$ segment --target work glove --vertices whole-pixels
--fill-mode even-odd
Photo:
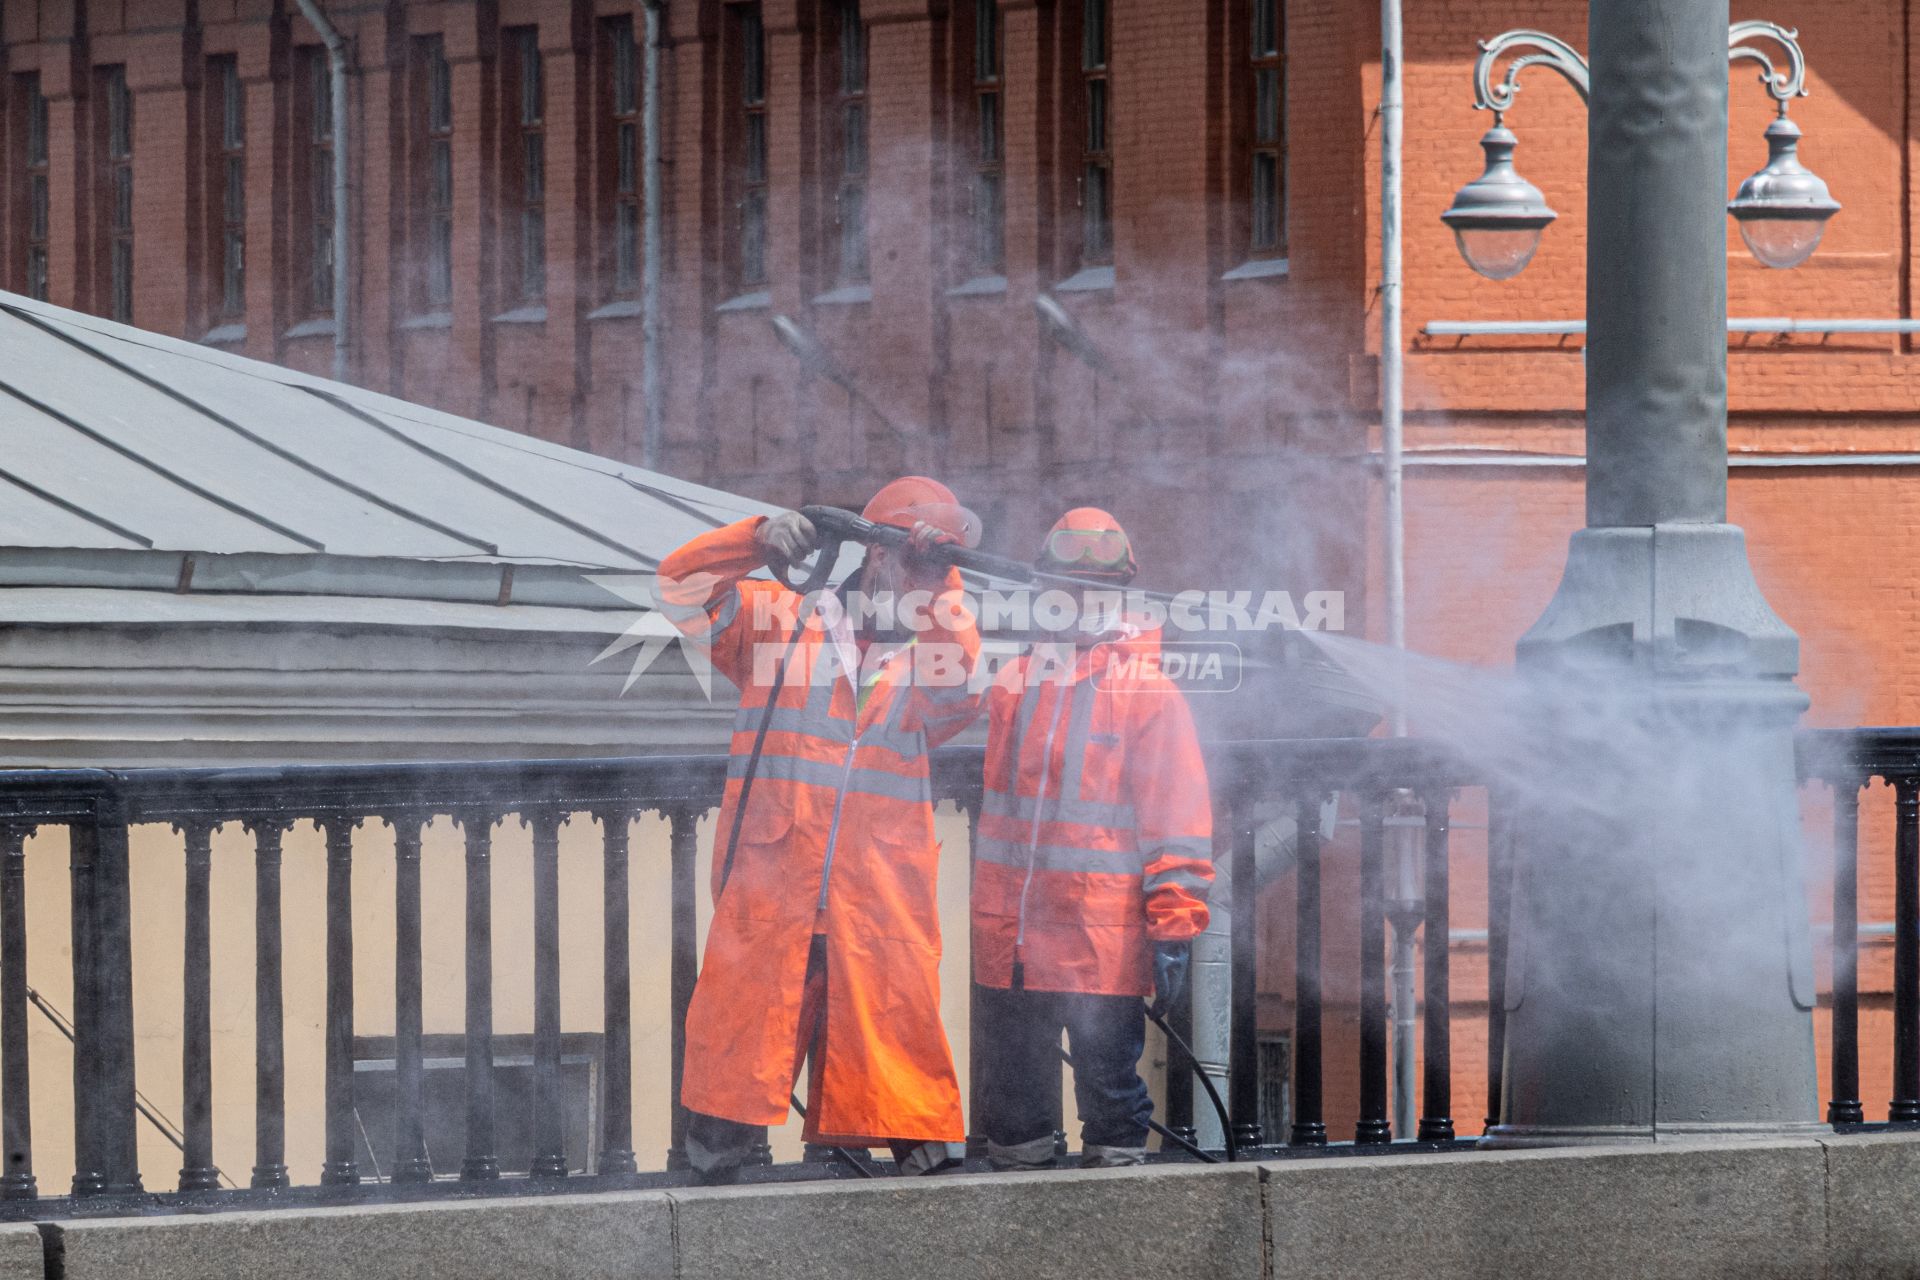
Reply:
[[[1190,961],[1190,942],[1155,942],[1153,960],[1155,996],[1149,1010],[1154,1017],[1165,1017],[1178,1001],[1186,986]]]
[[[934,548],[949,545],[958,545],[961,540],[951,533],[924,521],[917,521],[910,532],[904,560],[914,587],[937,593],[945,586],[949,565],[933,556]]]
[[[787,511],[768,519],[759,526],[754,536],[768,566],[777,574],[784,575],[789,567],[806,559],[820,544],[820,536],[810,520],[797,511]]]

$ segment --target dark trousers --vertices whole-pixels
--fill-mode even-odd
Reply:
[[[981,1041],[983,1072],[981,1132],[994,1144],[1010,1148],[1052,1133],[1059,1108],[1060,1036],[1065,1031],[1072,1060],[1075,1098],[1082,1123],[1082,1143],[1133,1149],[1145,1146],[1152,1109],[1150,1092],[1136,1070],[1145,1042],[1144,1005],[1139,997],[981,988],[978,993],[978,1019],[972,1034]]]

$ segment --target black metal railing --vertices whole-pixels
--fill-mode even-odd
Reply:
[[[193,1205],[197,1208],[649,1184],[684,1178],[685,1114],[678,1106],[684,1022],[697,968],[696,826],[721,797],[725,758],[698,757],[229,770],[0,771],[0,1219]],[[1242,1154],[1391,1149],[1455,1142],[1452,946],[1425,946],[1421,979],[1423,1088],[1414,1144],[1392,1144],[1388,1097],[1388,807],[1411,795],[1422,811],[1420,913],[1427,938],[1450,937],[1456,799],[1485,785],[1461,760],[1422,740],[1326,739],[1215,744],[1208,753],[1234,897],[1228,1108]],[[1876,778],[1896,791],[1895,1058],[1891,1120],[1920,1121],[1920,728],[1802,734],[1801,775],[1834,790],[1833,1122],[1859,1123],[1858,793]],[[181,1080],[178,1189],[145,1191],[135,1128],[152,1110],[136,1092],[131,828],[164,824],[179,832],[185,876]],[[70,832],[74,1171],[66,1193],[41,1195],[34,1171],[28,1022],[42,1002],[26,981],[30,920],[26,871],[28,837],[49,826]],[[254,1159],[248,1188],[224,1188],[215,1159],[211,853],[215,830],[235,823],[251,834],[255,900]],[[325,844],[325,950],[324,983],[324,1158],[316,1185],[296,1187],[287,1162],[288,1072],[281,865],[283,836],[303,819],[319,829]],[[423,1034],[422,833],[435,818],[457,822],[464,840],[464,1147],[457,1167],[436,1165],[427,1147]],[[602,1095],[594,1112],[596,1160],[586,1177],[570,1177],[562,1080],[561,964],[562,826],[578,814],[598,822],[604,933]],[[496,825],[513,817],[532,828],[532,873],[530,1157],[504,1169],[496,1130],[492,852]],[[356,1147],[353,831],[375,821],[393,827],[393,1123],[389,1150]],[[1286,1133],[1267,1133],[1260,1120],[1259,931],[1255,852],[1261,829],[1290,815],[1294,831],[1292,1112]],[[1323,937],[1350,930],[1360,940],[1357,1111],[1350,1148],[1328,1129]],[[1501,795],[1486,796],[1488,1116],[1498,1113],[1510,889],[1517,852]],[[644,812],[664,816],[669,834],[667,973],[633,981],[629,821]],[[633,1021],[635,1002],[663,998],[671,1024],[670,1072],[658,1085],[672,1106],[667,1172],[642,1172],[634,1150]],[[1321,830],[1324,801],[1337,794],[1358,823],[1358,918],[1332,919],[1321,878],[1331,833]],[[934,794],[978,814],[980,752],[951,748],[935,754]],[[1194,1132],[1192,1076],[1171,1073],[1165,1120],[1176,1132]],[[756,1177],[834,1176],[840,1163],[758,1170]],[[377,1186],[361,1172],[359,1150],[391,1157]]]
[[[1799,738],[1800,771],[1804,780],[1825,785],[1831,792],[1833,815],[1831,1093],[1826,1116],[1828,1123],[1852,1126],[1867,1121],[1860,1086],[1860,1005],[1859,960],[1862,931],[1859,894],[1860,840],[1859,807],[1862,791],[1877,780],[1892,790],[1894,803],[1892,842],[1894,879],[1893,940],[1893,1063],[1887,1122],[1895,1124],[1920,1122],[1920,728],[1868,728],[1842,731],[1808,731]]]
[[[1378,1147],[1393,1141],[1389,1105],[1386,809],[1391,798],[1407,792],[1418,798],[1424,817],[1421,897],[1427,938],[1451,937],[1451,808],[1456,792],[1481,784],[1465,763],[1432,743],[1411,739],[1310,739],[1217,745],[1210,753],[1214,784],[1232,829],[1229,875],[1235,908],[1231,914],[1232,996],[1229,1109],[1241,1152],[1327,1147],[1330,1137],[1324,1110],[1325,1076],[1323,938],[1329,922],[1322,892],[1323,802],[1338,792],[1355,799],[1360,830],[1359,912],[1352,925],[1359,938],[1358,1118],[1352,1138],[1357,1147]],[[1291,811],[1295,842],[1293,1111],[1289,1134],[1267,1134],[1259,1120],[1258,932],[1255,847],[1261,825]],[[1451,945],[1424,948],[1421,1109],[1415,1140],[1428,1143],[1453,1142]],[[1489,968],[1497,974],[1504,968],[1504,918]],[[1503,1020],[1501,1003],[1492,1002],[1491,1019]]]

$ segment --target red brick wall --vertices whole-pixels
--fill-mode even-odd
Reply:
[[[950,38],[949,0],[870,0],[870,302],[820,304],[832,189],[819,170],[824,120],[816,0],[765,0],[772,172],[767,304],[733,309],[726,144],[738,97],[724,55],[729,0],[676,0],[668,7],[662,95],[665,171],[666,470],[780,501],[859,502],[882,479],[906,467],[939,472],[988,518],[990,546],[1024,555],[1063,506],[1102,502],[1136,529],[1149,585],[1348,587],[1351,627],[1377,617],[1378,503],[1366,459],[1375,431],[1378,19],[1374,0],[1286,0],[1290,190],[1286,276],[1223,280],[1242,256],[1222,195],[1237,185],[1230,15],[1246,0],[1111,0],[1116,285],[1109,292],[1057,296],[1117,366],[1101,379],[1043,337],[1032,303],[1073,270],[1077,143],[1070,131],[1078,52],[1057,40],[1064,0],[1004,0],[1005,291],[953,298],[966,204],[970,48]],[[640,324],[632,315],[591,318],[603,299],[593,146],[605,108],[592,75],[596,18],[639,9],[620,0],[499,0],[381,5],[327,1],[353,45],[354,377],[365,385],[631,460],[641,449]],[[91,151],[93,67],[125,61],[136,100],[136,323],[197,340],[209,324],[200,73],[209,54],[237,53],[246,83],[249,187],[245,354],[325,373],[332,337],[288,335],[308,313],[290,59],[318,38],[283,0],[42,0],[5,7],[6,69],[39,72],[50,103],[53,301],[90,308],[102,294]],[[1577,319],[1585,276],[1584,117],[1573,91],[1536,69],[1512,114],[1520,166],[1561,213],[1526,274],[1496,285],[1464,267],[1437,216],[1481,163],[1468,75],[1477,39],[1514,26],[1540,26],[1585,44],[1580,0],[1407,0],[1406,308],[1410,447],[1577,455],[1583,387],[1578,340],[1427,338],[1431,320]],[[1730,309],[1735,316],[1899,316],[1911,308],[1915,187],[1912,0],[1736,0],[1735,14],[1798,26],[1811,64],[1803,154],[1846,206],[1811,265],[1789,274],[1761,271],[1730,238]],[[1916,604],[1904,569],[1920,555],[1916,464],[1736,470],[1731,499],[1771,599],[1801,635],[1814,724],[1920,721]],[[1551,591],[1582,506],[1578,467],[1414,466],[1407,489],[1411,637],[1419,648],[1477,663],[1502,664]],[[1920,454],[1920,389],[1903,339],[1738,337],[1731,356],[1732,448],[1741,455]],[[500,29],[535,24],[547,70],[547,302],[545,322],[509,324],[499,173],[514,159],[498,99]],[[411,325],[421,248],[408,203],[419,163],[406,147],[408,39],[441,34],[454,72],[455,289],[444,326]],[[1768,103],[1744,65],[1735,74],[1728,190],[1759,164]],[[803,324],[859,383],[868,404],[804,375],[767,323],[777,313]],[[1864,916],[1890,915],[1884,803],[1868,807]],[[1463,1021],[1457,1119],[1478,1117],[1474,1027]],[[1483,887],[1458,896],[1456,926],[1483,924]],[[1468,947],[1457,974],[1463,1001],[1484,981]],[[1868,1051],[1869,1100],[1884,1078],[1879,1039]],[[1817,804],[1810,819],[1816,868],[1824,857]],[[18,227],[0,238],[15,279]]]

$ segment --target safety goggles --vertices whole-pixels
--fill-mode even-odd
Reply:
[[[1100,529],[1080,530],[1068,528],[1049,532],[1045,548],[1046,559],[1059,566],[1103,570],[1125,569],[1132,565],[1132,555],[1126,534],[1117,529]]]

